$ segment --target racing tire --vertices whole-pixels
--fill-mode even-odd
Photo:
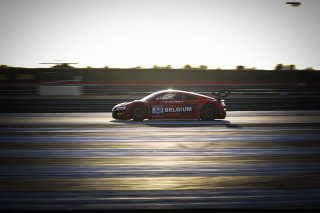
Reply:
[[[135,105],[137,106],[133,106],[130,111],[130,117],[135,121],[144,121],[142,120],[146,119],[147,115],[147,111],[145,107],[141,105]]]
[[[207,104],[203,106],[200,111],[201,120],[208,121],[213,120],[217,117],[218,113],[218,112],[217,108],[213,105],[209,104]]]

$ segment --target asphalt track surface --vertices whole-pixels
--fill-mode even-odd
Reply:
[[[39,210],[72,210],[76,211],[85,210],[191,210],[268,209],[311,209],[320,208],[320,111],[235,111],[229,113],[225,120],[207,121],[178,120],[168,121],[147,120],[142,122],[112,120],[111,113],[24,113],[0,114],[0,210],[30,211]]]

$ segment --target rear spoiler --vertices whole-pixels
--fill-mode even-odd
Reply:
[[[229,97],[230,91],[225,89],[220,89],[220,90],[212,92],[212,95],[215,95],[215,98],[219,99],[223,99],[227,97],[228,95]]]

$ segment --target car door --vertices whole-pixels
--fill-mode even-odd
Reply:
[[[185,93],[181,93],[181,102],[180,106],[181,108],[180,112],[181,111],[180,115],[182,118],[186,118],[191,119],[195,118],[195,111],[199,102],[199,98],[196,96],[191,94]]]
[[[182,102],[180,93],[174,92],[166,92],[168,93],[163,93],[154,98],[151,102],[150,100],[151,108],[151,117],[157,119],[155,118],[164,119],[172,119],[179,118],[180,116],[180,112],[178,108],[177,108],[181,102]]]
[[[168,92],[160,95],[154,98],[155,99],[151,101],[151,118],[168,119],[191,119],[195,117],[195,112],[198,100],[196,96],[179,92]]]

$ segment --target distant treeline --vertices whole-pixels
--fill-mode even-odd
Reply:
[[[294,67],[290,67],[290,69],[282,69],[282,71],[262,70],[246,69],[246,71],[239,71],[240,69],[230,70],[208,69],[204,69],[200,71],[197,69],[161,69],[161,71],[156,69],[145,69],[141,68],[137,69],[94,68],[75,68],[65,67],[43,68],[20,68],[0,67],[0,85],[16,83],[23,84],[35,83],[67,84],[132,84],[136,85],[171,84],[205,84],[209,85],[218,84],[224,84],[228,85],[239,84],[275,84],[302,85],[320,85],[320,72],[308,70],[296,70],[292,71]]]
[[[75,63],[52,63],[56,65],[54,65],[47,69],[53,68],[78,69],[142,69],[171,70],[188,70],[192,69],[197,70],[208,70],[208,66],[204,65],[196,66],[192,66],[188,64],[181,68],[174,68],[170,65],[162,66],[155,65],[151,68],[144,68],[140,66],[129,68],[111,68],[107,66],[103,68],[96,68],[88,66],[89,67],[81,68],[75,67],[70,64],[77,64]],[[290,65],[281,64],[277,64],[274,68],[273,70],[279,71],[282,70],[301,70],[301,69],[296,69],[296,66],[292,64]],[[255,67],[249,68],[245,66],[241,65],[239,65],[234,69],[230,69],[233,70],[264,70],[262,69],[258,69]],[[12,67],[5,65],[0,65],[0,69],[7,69],[12,68],[10,69],[23,68],[21,67]],[[209,70],[231,70],[229,69],[223,69],[218,67],[219,68],[211,69]],[[319,71],[310,67],[306,67],[308,68],[302,69],[302,70],[314,70]],[[51,64],[49,63],[44,63],[47,64]]]

